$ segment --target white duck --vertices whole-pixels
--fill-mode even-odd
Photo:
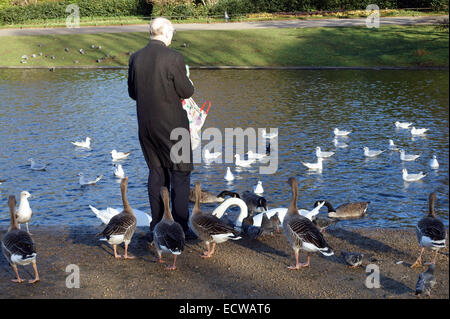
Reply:
[[[128,157],[131,153],[132,152],[118,152],[118,151],[114,149],[110,152],[111,154],[113,162],[114,161],[124,159]]]
[[[70,142],[74,145],[78,147],[83,148],[90,149],[91,147],[90,148],[91,139],[90,137],[86,137],[85,141],[80,141]]]
[[[335,152],[329,152],[321,151],[321,149],[318,145],[318,147],[316,147],[316,156],[319,158],[328,158],[335,154]]]
[[[227,167],[227,170],[225,176],[224,174],[224,179],[228,181],[232,181],[234,180],[234,176],[232,172],[231,171],[230,167]]]
[[[403,161],[413,161],[420,157],[422,155],[418,154],[420,155],[405,154],[405,152],[404,150],[400,150],[400,159]]]
[[[322,170],[323,166],[322,161],[323,163],[323,159],[320,157],[319,156],[317,163],[310,163],[300,162],[309,169],[316,170]]]
[[[44,164],[34,161],[34,159],[29,157],[28,162],[30,162],[30,168],[33,170],[38,171],[42,171],[46,170],[46,168],[48,164]]]
[[[20,228],[20,224],[24,224],[25,223],[27,231],[30,235],[28,224],[31,219],[32,215],[32,210],[29,203],[28,199],[29,197],[30,199],[31,195],[28,191],[22,191],[20,194],[20,201],[18,209],[16,211],[16,220],[19,225],[19,230]]]
[[[334,131],[333,130],[335,136],[345,136],[349,135],[352,131],[352,130],[347,131],[343,130],[339,130],[339,128],[335,128]]]
[[[410,125],[411,127],[412,123],[413,122],[402,122],[396,121],[395,124],[396,127],[399,128],[408,129]]]
[[[262,130],[262,137],[266,139],[272,139],[278,136],[278,132],[268,133],[267,133],[265,128],[263,129]]]
[[[79,177],[79,184],[82,186],[87,185],[91,185],[95,184],[100,180],[101,180],[103,176],[101,175],[98,176],[94,179],[86,178],[83,173],[80,172],[78,175]]]
[[[414,135],[422,135],[426,133],[426,132],[430,130],[427,128],[418,128],[417,130],[414,126],[411,130],[411,134]]]
[[[386,150],[369,150],[368,146],[363,148],[364,152],[364,155],[367,157],[375,157],[383,153]]]
[[[260,194],[264,193],[264,188],[263,190],[262,182],[260,181],[258,181],[256,186],[254,186],[253,190],[255,194]]]
[[[212,153],[208,150],[206,149],[204,152],[204,157],[206,160],[215,159],[221,156],[222,153],[220,152],[216,152]]]
[[[244,167],[248,167],[256,161],[256,159],[241,160],[239,154],[236,154],[235,157],[236,159],[235,164],[238,166]]]
[[[114,164],[114,166],[113,171],[115,176],[122,179],[125,178],[125,174],[123,168],[121,164]]]
[[[439,167],[439,163],[438,163],[436,155],[433,155],[433,157],[429,162],[430,167],[433,169],[438,169]]]
[[[114,216],[120,213],[124,209],[107,207],[107,208],[103,210],[100,210],[90,205],[89,206],[92,211],[96,216],[98,218],[102,221],[103,224],[107,225],[113,216]],[[132,209],[136,216],[137,223],[137,227],[149,227],[150,224],[152,220],[152,217],[148,214],[140,210],[134,209]]]
[[[416,174],[408,174],[407,170],[405,167],[402,171],[402,174],[403,180],[409,182],[418,181],[425,177],[427,175],[422,172],[420,172]]]

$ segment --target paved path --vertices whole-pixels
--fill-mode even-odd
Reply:
[[[176,30],[233,30],[267,28],[295,28],[318,27],[337,27],[360,26],[366,26],[366,18],[356,18],[354,19],[321,19],[299,20],[260,21],[256,22],[219,23],[203,24],[198,23],[186,24],[175,24]],[[21,36],[38,35],[61,34],[77,34],[100,33],[137,32],[148,32],[149,28],[147,23],[146,25],[102,26],[91,26],[76,28],[40,28],[18,29],[0,29],[0,36]],[[449,16],[425,16],[423,17],[381,17],[379,26],[392,25],[434,24]]]

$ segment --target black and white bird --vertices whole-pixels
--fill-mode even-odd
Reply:
[[[12,194],[8,199],[8,204],[10,211],[10,226],[7,233],[3,237],[1,243],[3,253],[6,258],[12,267],[17,277],[11,281],[19,283],[25,282],[20,277],[18,272],[17,265],[21,265],[24,266],[32,263],[35,274],[35,278],[27,282],[31,283],[35,283],[40,281],[36,263],[36,259],[37,255],[34,242],[29,233],[19,229],[16,217],[15,207],[16,205],[16,198]]]
[[[326,206],[328,210],[328,217],[333,218],[343,218],[341,219],[357,218],[361,217],[365,215],[370,202],[352,202],[343,204],[339,206],[335,209],[329,201],[324,201]],[[315,202],[314,207],[317,207],[323,201],[321,200]]]
[[[165,268],[168,270],[176,270],[176,257],[181,254],[184,249],[185,241],[185,235],[183,229],[179,223],[174,220],[170,210],[169,203],[170,199],[168,189],[165,187],[161,187],[161,195],[164,205],[164,213],[160,222],[155,226],[153,234],[154,234],[154,244],[159,258],[159,262],[163,264],[162,256],[162,252],[170,252],[174,255],[173,265]]]
[[[99,240],[107,241],[111,245],[113,245],[114,255],[115,258],[123,258],[117,254],[117,246],[123,242],[125,245],[125,253],[123,257],[125,259],[133,259],[136,257],[128,255],[128,246],[132,238],[136,228],[137,222],[136,217],[127,199],[128,176],[127,178],[122,179],[120,187],[122,196],[123,206],[124,207],[122,212],[112,217],[111,219],[103,231],[97,234],[96,237],[103,237]]]
[[[294,251],[296,260],[296,266],[289,266],[289,269],[299,269],[302,267],[310,267],[310,253],[315,252],[319,252],[326,256],[330,256],[334,254],[321,233],[313,223],[307,218],[299,214],[297,206],[298,186],[297,180],[293,177],[290,177],[287,182],[291,185],[292,193],[292,199],[286,215],[283,220],[283,230]],[[307,251],[307,263],[299,263],[298,258],[300,249]]]
[[[341,254],[344,260],[347,264],[353,268],[355,268],[359,267],[362,263],[364,255],[364,254],[361,253],[349,252],[342,251]]]
[[[434,286],[435,286],[436,282],[435,275],[434,277],[435,264],[431,264],[427,270],[419,275],[418,280],[416,286],[415,295],[419,296],[423,294],[428,295],[426,296],[431,296],[431,291]]]
[[[416,233],[417,239],[421,247],[420,255],[415,262],[411,266],[411,268],[418,267],[422,265],[422,256],[426,247],[436,251],[433,259],[432,264],[436,263],[437,256],[439,249],[446,247],[446,236],[447,236],[444,224],[440,219],[436,217],[434,208],[436,199],[436,193],[434,192],[429,195],[429,209],[428,216],[421,219],[418,223],[416,227]]]
[[[242,200],[244,200],[245,204],[247,205],[248,209],[249,216],[253,216],[255,213],[260,212],[267,211],[268,209],[267,204],[267,200],[263,197],[259,195],[249,191],[244,191],[240,196]]]

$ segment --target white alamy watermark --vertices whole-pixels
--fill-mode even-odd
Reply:
[[[366,8],[366,14],[368,15],[366,19],[366,27],[369,28],[379,28],[380,24],[380,11],[378,5],[374,4],[369,4]]]
[[[80,288],[80,270],[78,265],[73,264],[69,264],[68,266],[67,264],[65,271],[70,274],[66,277],[66,287],[70,289],[75,288]]]
[[[235,162],[235,154],[238,154],[240,160],[244,160],[245,154],[264,155],[264,159],[259,162],[268,165],[259,165],[259,174],[275,174],[278,168],[278,128],[271,128],[268,134],[264,128],[245,128],[225,128],[224,135],[220,129],[211,127],[199,132],[200,140],[199,146],[192,151],[192,163],[202,163],[202,159],[210,163],[228,163],[230,164]],[[177,142],[173,145],[170,152],[170,156],[173,163],[190,163],[191,136],[188,129],[182,128],[177,128],[171,131],[170,139]],[[205,151],[212,153],[221,153],[218,157],[209,159],[205,158]],[[202,147],[202,141],[209,141],[206,145]],[[264,134],[271,136],[271,139],[264,137]],[[224,153],[222,151],[224,145]]]
[[[66,27],[69,28],[79,28],[80,26],[80,13],[79,6],[75,4],[71,4],[67,6],[65,12],[70,13],[70,14],[66,19]]]
[[[376,288],[380,288],[380,270],[378,265],[372,264],[370,264],[366,266],[366,273],[369,273],[367,277],[366,276],[365,284],[367,288],[371,289]]]

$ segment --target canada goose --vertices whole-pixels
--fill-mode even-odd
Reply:
[[[204,214],[200,209],[201,186],[199,182],[195,182],[195,191],[196,199],[194,207],[189,219],[189,225],[191,230],[203,241],[205,241],[208,250],[202,254],[201,258],[211,258],[214,252],[216,244],[226,242],[228,239],[237,240],[241,238],[236,230],[232,227],[228,225],[215,216],[208,214]],[[212,241],[212,249],[209,247]]]
[[[412,268],[421,266],[422,262],[422,256],[425,248],[430,248],[436,252],[433,259],[432,264],[435,264],[437,258],[438,250],[446,247],[446,231],[444,225],[441,220],[436,217],[434,208],[436,199],[436,193],[432,192],[429,196],[429,211],[428,216],[422,218],[418,223],[416,227],[416,233],[417,239],[421,247],[420,255],[411,267]]]
[[[333,218],[356,218],[361,217],[365,215],[370,202],[358,202],[346,203],[341,205],[335,209],[329,201],[324,201],[326,206],[328,210],[328,217]],[[314,205],[316,207],[322,201],[317,201]]]
[[[128,246],[133,236],[137,223],[135,215],[128,202],[126,192],[127,194],[128,177],[121,180],[121,191],[123,204],[124,208],[122,212],[112,217],[104,230],[96,235],[96,237],[105,236],[99,240],[107,241],[109,244],[113,245],[114,253],[114,258],[123,258],[119,255],[117,255],[116,246],[124,241],[125,247],[125,253],[123,257],[125,259],[134,259],[134,256],[128,256]]]
[[[163,199],[164,207],[164,214],[160,222],[154,227],[154,244],[159,258],[159,262],[163,264],[162,255],[162,251],[170,252],[174,255],[173,265],[165,268],[168,270],[176,270],[176,259],[178,254],[179,256],[184,249],[185,241],[185,235],[181,225],[174,220],[171,213],[169,205],[169,193],[167,187],[161,187],[161,195]]]
[[[334,254],[321,233],[309,219],[303,216],[298,213],[297,202],[298,184],[296,178],[290,177],[287,182],[291,185],[292,193],[292,197],[291,202],[283,222],[283,230],[294,251],[296,260],[296,265],[287,267],[290,269],[299,269],[302,267],[310,267],[310,252],[319,252],[326,256],[330,256]],[[307,263],[302,264],[298,262],[299,250],[301,249],[307,251]]]
[[[204,190],[203,189],[201,193],[200,202],[201,204],[212,203],[220,203],[224,202],[226,196],[229,196],[235,198],[239,198],[239,194],[227,190],[220,192],[217,196],[212,194],[211,192]],[[195,188],[191,188],[189,194],[189,201],[195,203],[196,198],[195,197]]]
[[[1,242],[2,244],[2,250],[4,255],[12,267],[15,273],[17,278],[12,280],[13,282],[20,283],[24,281],[19,275],[17,265],[21,265],[23,266],[32,263],[35,274],[35,279],[29,280],[28,283],[35,283],[40,281],[36,263],[36,257],[37,255],[34,243],[31,237],[27,232],[20,230],[17,223],[15,210],[16,202],[15,196],[11,195],[8,199],[8,204],[10,211],[10,226],[7,233],[3,237]]]

